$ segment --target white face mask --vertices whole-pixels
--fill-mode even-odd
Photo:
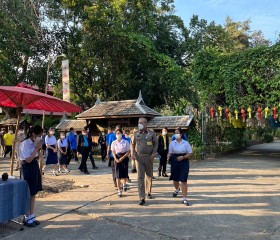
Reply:
[[[166,135],[167,135],[167,132],[164,132],[161,134]]]
[[[41,136],[37,136],[35,140],[37,142],[39,142],[41,140]]]
[[[175,134],[175,138],[178,140],[181,139],[181,134]]]
[[[48,132],[52,135],[54,134],[54,131],[52,131]]]
[[[13,131],[9,131],[10,134],[13,134]]]
[[[19,130],[19,134],[23,134],[25,132],[23,130]]]
[[[139,130],[143,130],[144,129],[144,125],[139,123],[138,126]]]
[[[122,134],[117,134],[116,136],[118,140],[121,140],[122,138]]]
[[[65,139],[65,136],[61,136],[61,139]]]

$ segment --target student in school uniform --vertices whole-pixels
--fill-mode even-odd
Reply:
[[[117,129],[116,132],[116,137],[117,139],[113,141],[111,145],[111,150],[114,158],[115,164],[114,162],[115,170],[115,174],[118,191],[118,196],[121,197],[122,195],[122,190],[125,191],[127,190],[127,186],[128,172],[128,166],[129,160],[128,156],[130,155],[130,145],[128,141],[124,139],[123,138],[123,132],[121,129]],[[121,187],[121,179],[123,179],[123,186],[121,190]]]
[[[21,164],[21,177],[28,182],[31,197],[30,208],[29,212],[27,213],[27,217],[25,223],[26,226],[31,227],[35,227],[41,223],[36,219],[35,214],[35,197],[38,191],[42,191],[42,184],[41,175],[38,162],[38,153],[42,146],[42,139],[41,137],[43,130],[40,126],[34,126],[30,131],[27,139],[20,143],[19,149],[19,153]]]
[[[183,200],[182,198],[182,203],[187,206],[189,206],[189,202],[187,200],[187,193],[188,187],[187,183],[189,172],[189,160],[188,160],[192,155],[192,149],[188,141],[184,140],[183,138],[184,134],[182,130],[178,127],[175,131],[175,137],[176,139],[170,143],[169,148],[168,159],[171,159],[171,173],[170,180],[173,180],[173,183],[175,188],[175,192],[173,193],[173,197],[176,197],[180,191],[179,184],[181,181],[182,194]]]
[[[68,140],[65,136],[65,133],[63,132],[60,133],[60,138],[57,142],[58,149],[59,153],[59,168],[58,172],[61,173],[62,173],[61,169],[63,168],[66,173],[68,173],[70,172],[67,167],[67,156]]]
[[[55,136],[54,135],[55,131],[54,128],[50,128],[46,137],[45,136],[45,141],[47,149],[47,157],[45,166],[43,168],[43,172],[44,172],[47,165],[52,165],[53,176],[57,176],[57,174],[55,172],[57,168],[58,161],[57,152],[57,141]]]

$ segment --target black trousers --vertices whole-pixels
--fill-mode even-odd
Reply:
[[[158,171],[160,172],[163,171],[161,172],[166,173],[166,169],[167,161],[168,150],[164,150],[162,154],[159,155],[161,155],[161,159],[160,159]]]
[[[77,151],[77,149],[72,149],[72,150],[74,157],[75,161],[78,162]]]
[[[107,150],[106,145],[101,145],[101,152],[102,162],[104,162],[106,158]]]
[[[112,172],[112,176],[113,182],[115,185],[116,187],[116,182],[115,167],[115,162],[114,158],[111,158],[110,156],[109,161],[111,164]]]
[[[88,171],[86,161],[87,163],[87,160],[89,156],[89,148],[87,147],[83,147],[82,152],[81,150],[82,158],[81,163],[79,169],[84,172],[87,172]]]
[[[91,150],[89,150],[89,157],[92,164],[92,167],[95,168],[96,167],[94,158],[93,157],[93,151]]]
[[[4,157],[6,157],[6,156],[10,151],[10,158],[12,155],[12,146],[7,146],[6,144],[5,149]]]

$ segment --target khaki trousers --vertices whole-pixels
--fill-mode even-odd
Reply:
[[[137,162],[136,161],[136,166],[138,177],[138,188],[139,198],[140,200],[145,199],[146,194],[151,194],[152,186],[153,165],[153,164],[150,159],[151,155],[146,155],[136,154],[136,158]],[[146,174],[146,179],[145,177]]]

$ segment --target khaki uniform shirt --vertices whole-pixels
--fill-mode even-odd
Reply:
[[[131,144],[133,151],[134,153],[134,151],[139,154],[149,154],[151,155],[156,153],[157,152],[158,144],[157,138],[155,132],[152,131],[148,129],[145,131],[138,131],[132,135]]]

